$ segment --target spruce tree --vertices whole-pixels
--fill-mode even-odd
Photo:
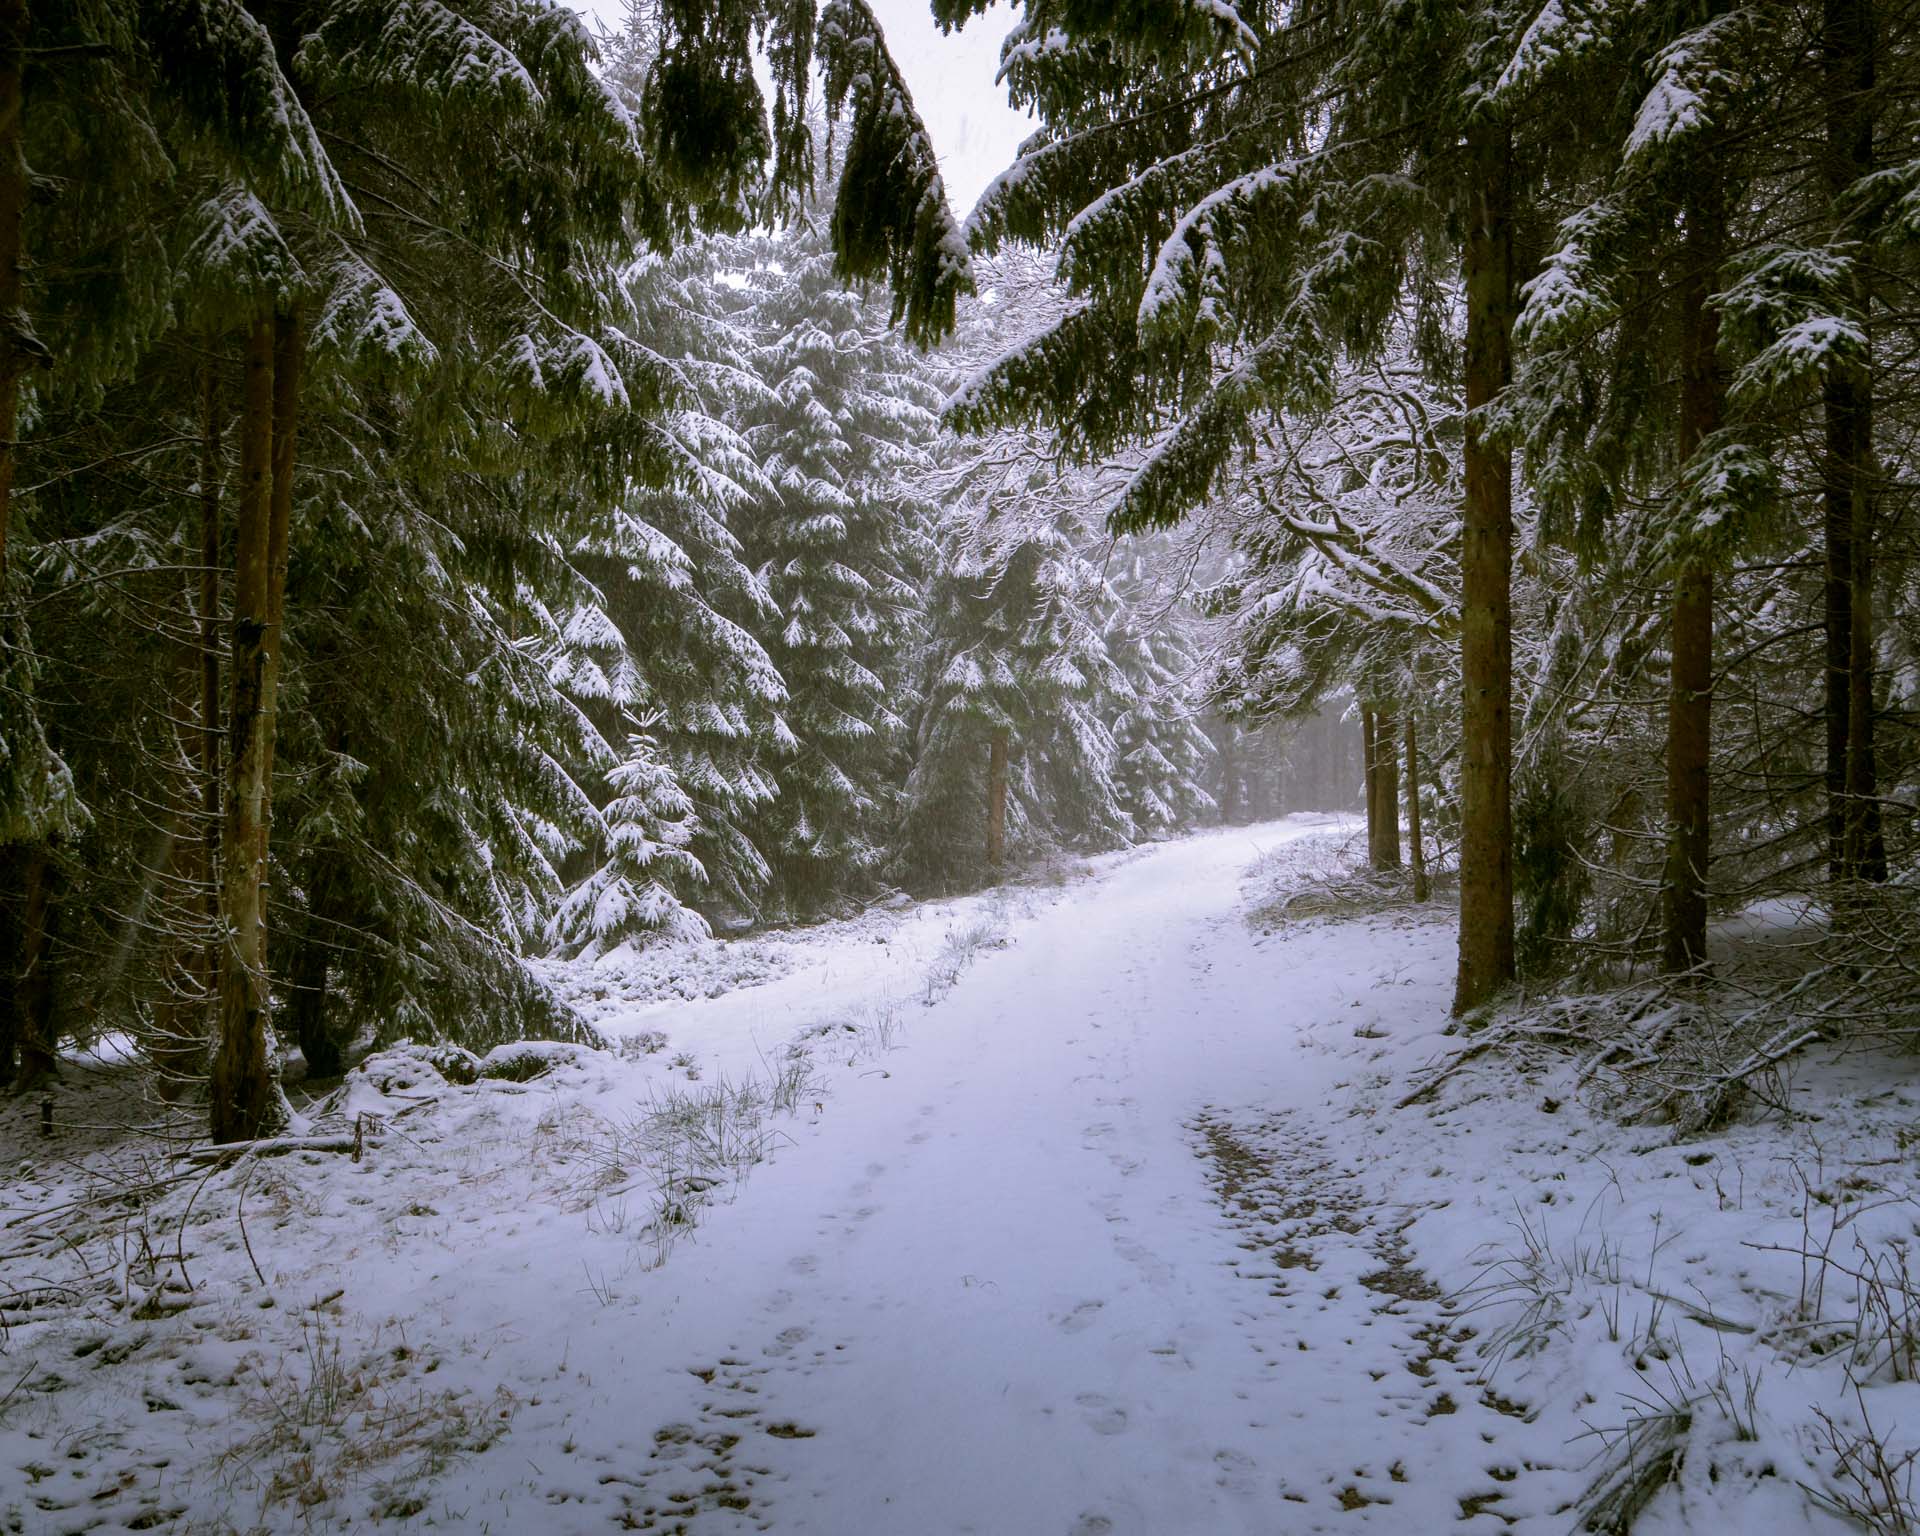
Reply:
[[[938,395],[882,309],[838,279],[824,229],[805,215],[783,235],[759,246],[751,275],[764,395],[746,415],[747,433],[771,491],[751,504],[741,526],[746,556],[774,602],[765,644],[788,687],[792,748],[773,764],[778,793],[755,817],[757,840],[772,864],[778,906],[802,915],[871,883],[886,854],[886,835],[896,818],[920,599],[930,563],[931,510],[918,492],[934,436]]]
[[[750,294],[727,280],[747,259],[732,241],[709,239],[691,243],[672,257],[641,260],[628,276],[635,336],[670,366],[669,404],[653,430],[654,481],[632,478],[605,518],[576,545],[571,561],[592,583],[584,602],[558,619],[549,672],[593,721],[607,791],[587,847],[569,863],[582,871],[548,923],[548,940],[565,948],[601,950],[654,933],[699,929],[704,911],[751,912],[770,872],[748,822],[777,791],[772,764],[793,749],[784,713],[788,687],[756,634],[778,616],[773,598],[742,557],[738,528],[750,507],[774,493],[741,426],[768,396],[757,372]]]

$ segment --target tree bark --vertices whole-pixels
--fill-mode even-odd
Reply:
[[[1706,961],[1707,881],[1710,852],[1710,766],[1713,671],[1713,572],[1702,557],[1684,557],[1674,578],[1667,750],[1667,865],[1664,883],[1663,967],[1672,974],[1692,970]],[[1724,241],[1724,209],[1717,192],[1708,190],[1688,203],[1685,248],[1687,272],[1680,289],[1681,398],[1676,443],[1676,459],[1684,467],[1721,420],[1722,390],[1717,359],[1719,311],[1710,303]]]
[[[1361,713],[1363,764],[1363,795],[1366,812],[1366,833],[1369,868],[1381,868],[1380,800],[1376,717],[1372,711],[1363,707]]]
[[[20,381],[32,357],[24,310],[23,253],[23,221],[29,194],[29,178],[23,150],[24,68],[30,21],[26,0],[0,0],[0,611],[4,611],[10,573],[9,548],[11,501],[16,469],[16,442]]]
[[[1872,377],[1869,369],[1838,360],[1829,366],[1822,384],[1827,434],[1823,476],[1826,546],[1826,770],[1830,872],[1833,878],[1884,881],[1888,872],[1878,798],[1874,735],[1873,579],[1876,514]],[[1824,0],[1822,59],[1826,90],[1826,178],[1829,195],[1837,205],[1851,186],[1874,169],[1875,20],[1872,0]],[[1852,287],[1861,320],[1870,319],[1871,291],[1857,270]]]
[[[1464,1013],[1487,1000],[1515,976],[1511,823],[1511,650],[1512,466],[1509,452],[1488,443],[1477,416],[1469,415],[1465,444],[1462,573],[1461,909],[1454,1013]],[[1513,313],[1511,147],[1507,126],[1480,114],[1468,127],[1466,151],[1471,200],[1463,264],[1467,311],[1465,402],[1470,413],[1483,409],[1510,380]]]
[[[275,320],[273,379],[272,480],[268,534],[264,681],[263,686],[263,800],[258,832],[263,879],[267,866],[271,821],[272,774],[277,736],[277,689],[283,657],[284,618],[296,443],[304,360],[305,333],[297,307]]]
[[[329,947],[311,929],[303,933],[294,953],[289,976],[291,995],[289,1002],[293,1032],[306,1063],[308,1081],[340,1077],[345,1065],[340,1043],[327,1028]]]
[[[0,1008],[0,1087],[15,1082],[17,1066],[18,1014],[17,998],[20,978],[22,924],[15,919],[14,908],[14,890],[25,888],[22,876],[27,850],[18,844],[0,846],[0,980],[5,980],[8,1002]]]
[[[218,602],[219,598],[219,519],[221,456],[217,370],[210,362],[204,374],[202,402],[203,428],[199,474],[199,569],[190,585],[198,621],[197,651],[188,664],[196,687],[198,724],[192,745],[201,821],[198,838],[182,838],[177,846],[182,879],[199,897],[186,905],[198,907],[205,931],[180,967],[176,996],[162,1012],[152,1053],[162,1097],[172,1099],[206,1077],[205,1051],[212,1034],[211,1006],[218,994],[221,946],[216,938],[220,916],[219,867],[221,790]]]
[[[1409,847],[1413,881],[1413,898],[1419,904],[1430,899],[1431,889],[1423,845],[1420,796],[1419,764],[1416,721],[1410,714],[1405,721],[1406,791]]]
[[[1710,852],[1709,812],[1710,705],[1712,685],[1713,574],[1705,563],[1691,560],[1676,574],[1671,618],[1672,634],[1667,747],[1668,852],[1664,889],[1663,967],[1672,974],[1692,970],[1706,959],[1707,869]]]
[[[1380,844],[1375,868],[1385,871],[1397,870],[1402,867],[1399,814],[1398,722],[1391,713],[1380,712],[1375,715],[1376,780],[1378,785]]]
[[[10,537],[20,379],[25,367],[22,258],[24,214],[30,189],[22,146],[24,66],[29,24],[26,0],[0,0],[0,666],[8,650],[23,641],[10,601]],[[30,1075],[26,1058],[25,1015],[35,868],[44,869],[46,850],[42,842],[0,849],[0,956],[0,963],[14,984],[0,1009],[0,1082],[12,1082]]]
[[[316,883],[314,906],[302,930],[289,969],[289,1008],[291,1028],[307,1065],[307,1075],[310,1080],[341,1076],[344,1060],[340,1042],[328,1029],[328,977],[332,949],[322,933],[326,918],[323,875]]]
[[[202,995],[208,1009],[218,994],[221,948],[218,938],[220,911],[221,832],[220,684],[219,625],[221,542],[221,483],[224,475],[217,371],[209,362],[205,383],[204,414],[205,431],[201,465],[199,602],[201,659],[199,764],[203,823],[202,873],[208,938],[201,962]],[[202,1035],[211,1039],[213,1020],[202,1011]]]
[[[1825,415],[1824,499],[1825,547],[1824,619],[1825,634],[1824,717],[1829,876],[1837,882],[1851,878],[1847,850],[1849,817],[1847,803],[1848,749],[1851,727],[1853,532],[1852,477],[1857,458],[1858,411],[1848,370],[1836,367],[1828,369],[1823,388]]]
[[[274,321],[264,316],[253,323],[247,336],[240,448],[240,494],[236,511],[226,810],[222,883],[223,950],[220,1034],[212,1065],[211,1132],[218,1142],[253,1139],[272,1128],[281,1104],[271,1056],[268,978],[265,966],[265,833],[271,704],[266,695],[273,677],[267,652],[273,509]]]
[[[51,898],[54,873],[45,843],[33,845],[28,852],[25,873],[22,961],[16,997],[19,1064],[16,1084],[23,1092],[58,1074],[54,1020],[55,988],[51,949],[55,914]]]
[[[1230,719],[1225,725],[1220,755],[1221,773],[1221,792],[1219,804],[1222,823],[1226,825],[1234,824],[1237,806],[1238,771],[1236,747],[1239,733],[1236,725]]]
[[[1009,728],[1003,726],[994,729],[990,737],[987,795],[986,854],[989,868],[997,872],[1005,861],[1008,765],[1010,738]]]

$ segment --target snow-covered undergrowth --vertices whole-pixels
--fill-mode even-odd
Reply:
[[[732,958],[690,954],[690,999],[628,965],[569,975],[611,1048],[394,1049],[371,1059],[273,1150],[227,1162],[195,1143],[185,1120],[130,1096],[126,1064],[70,1073],[45,1142],[34,1103],[4,1106],[7,1205],[0,1215],[0,1531],[659,1531],[1170,1536],[1372,1530],[1895,1532],[1913,1527],[1909,1473],[1920,1438],[1920,1288],[1908,1263],[1919,1211],[1910,1061],[1816,1044],[1755,1068],[1717,1122],[1661,1120],[1634,1054],[1575,1047],[1647,1033],[1611,1024],[1619,999],[1521,1006],[1464,1032],[1449,1022],[1454,912],[1352,873],[1325,821],[1292,820],[1093,861],[1084,880],[866,916],[779,939],[772,980],[704,996]],[[1795,948],[1776,913],[1722,934],[1724,997]]]
[[[301,1104],[299,1133],[235,1159],[196,1144],[198,1119],[153,1099],[132,1059],[91,1053],[52,1091],[55,1135],[41,1137],[39,1100],[0,1106],[8,1185],[0,1213],[0,1532],[340,1530],[397,1521],[466,1528],[470,1513],[430,1497],[436,1478],[506,1435],[531,1394],[487,1367],[516,1320],[418,1312],[411,1291],[499,1242],[583,1241],[576,1294],[527,1301],[610,1308],[790,1139],[783,1123],[824,1116],[838,1077],[873,1066],[972,963],[1086,872],[1063,865],[1022,886],[951,902],[906,906],[734,946],[705,939],[546,972],[610,1044],[607,1050],[550,1042],[511,1043],[480,1057],[455,1046],[404,1045],[372,1054],[333,1092]]]
[[[1253,880],[1251,914],[1287,943],[1291,912],[1296,942],[1344,921],[1363,931],[1411,930],[1398,1005],[1367,1009],[1354,1025],[1354,1067],[1345,1106],[1374,1197],[1402,1209],[1405,1250],[1444,1297],[1487,1402],[1539,1429],[1541,1493],[1522,1507],[1527,1477],[1497,1479],[1470,1511],[1604,1531],[1920,1530],[1912,1468],[1920,1455],[1920,1131],[1920,1076],[1911,1057],[1874,1047],[1809,1044],[1802,1026],[1782,1036],[1778,1016],[1752,1021],[1749,999],[1779,980],[1784,956],[1813,951],[1804,914],[1761,913],[1721,929],[1716,984],[1689,1000],[1666,997],[1656,1018],[1648,991],[1513,1006],[1465,1036],[1444,1021],[1451,911],[1422,915],[1394,894],[1367,920],[1321,899],[1325,848],[1271,861]],[[1737,1074],[1743,1091],[1711,1118],[1692,1112],[1704,1089]],[[1777,1036],[1799,1047],[1779,1060],[1764,1059]]]

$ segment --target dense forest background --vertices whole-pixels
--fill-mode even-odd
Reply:
[[[1102,524],[1107,473],[1070,473],[1047,431],[958,436],[939,415],[965,370],[1026,339],[1058,298],[1045,265],[1015,258],[978,268],[949,348],[929,353],[835,237],[870,109],[831,127],[797,57],[780,104],[785,180],[680,145],[682,81],[662,10],[636,5],[623,32],[599,37],[544,0],[457,9],[358,5],[45,5],[0,14],[0,302],[13,319],[0,380],[4,530],[0,951],[12,987],[0,1026],[0,1076],[28,1086],[55,1068],[62,1042],[129,1031],[172,1098],[199,1091],[216,1041],[216,1124],[237,1135],[273,1121],[280,1043],[332,1076],[353,1048],[410,1035],[478,1043],[582,1028],[520,962],[843,913],[888,891],[964,889],[1058,848],[1105,848],[1356,791],[1325,751],[1288,793],[1285,743],[1206,713],[1209,627],[1146,552],[1117,544]]]
[[[950,892],[1052,849],[1114,847],[1213,820],[1364,803],[1373,865],[1460,901],[1459,1011],[1470,1016],[1515,981],[1703,979],[1712,917],[1778,896],[1814,902],[1830,949],[1737,1049],[1784,1050],[1807,1012],[1885,1023],[1911,1004],[1915,638],[1908,513],[1919,170],[1910,12],[1884,3],[1291,7],[1164,0],[1118,9],[1029,0],[1004,47],[1004,83],[1041,127],[962,224],[866,4],[658,0],[603,38],[550,2],[5,0],[0,26],[0,946],[12,985],[0,1071],[28,1083],[56,1067],[60,1040],[128,1030],[173,1093],[208,1082],[216,1135],[251,1135],[281,1116],[273,1019],[321,1075],[354,1043],[414,1034],[477,1041],[574,1027],[521,962],[839,913],[892,887]],[[977,0],[937,0],[943,24],[967,23]]]

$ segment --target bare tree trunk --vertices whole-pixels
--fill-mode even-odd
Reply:
[[[1006,821],[1010,733],[1007,727],[994,728],[990,738],[987,795],[986,853],[989,867],[997,872],[1004,865],[1006,846]]]
[[[255,1138],[279,1118],[281,1101],[271,1059],[268,978],[265,967],[265,834],[271,705],[265,693],[273,679],[266,647],[271,606],[269,595],[273,508],[274,322],[264,316],[252,325],[247,336],[240,450],[240,493],[236,516],[228,765],[222,891],[225,944],[222,969],[220,1035],[212,1067],[211,1130],[216,1142]]]
[[[1416,721],[1410,714],[1405,720],[1406,792],[1409,844],[1413,881],[1413,895],[1416,902],[1424,903],[1430,898],[1431,890],[1424,851],[1421,814],[1419,764]]]
[[[224,474],[220,424],[217,371],[210,361],[206,374],[204,409],[205,433],[201,465],[199,609],[201,654],[200,695],[200,770],[203,826],[203,864],[205,912],[209,937],[202,959],[202,1036],[211,1039],[213,1023],[210,1011],[219,989],[221,946],[217,937],[220,917],[221,831],[222,795],[220,745],[221,718],[219,632],[221,541],[221,485]]]
[[[29,188],[22,146],[24,65],[29,23],[25,0],[0,0],[0,667],[5,667],[7,651],[22,641],[10,600],[10,532],[20,378],[25,366],[19,340],[23,329],[22,226]],[[24,1020],[36,868],[44,868],[46,850],[41,843],[0,847],[0,971],[12,984],[0,1012],[0,1083],[29,1076]]]
[[[272,773],[277,735],[277,690],[283,657],[284,618],[296,444],[304,359],[305,334],[298,308],[276,318],[273,377],[272,474],[266,597],[265,665],[262,708],[265,716],[263,773],[264,795],[258,832],[263,873],[267,867],[271,820]]]
[[[1707,869],[1710,852],[1709,765],[1711,734],[1713,575],[1704,562],[1690,561],[1676,574],[1672,613],[1672,641],[1667,740],[1667,800],[1668,846],[1664,893],[1663,967],[1675,973],[1689,971],[1706,959]]]
[[[340,1042],[327,1027],[330,945],[325,936],[325,897],[316,888],[315,903],[300,934],[289,970],[289,1008],[291,1029],[306,1062],[309,1080],[341,1076],[344,1063]]]
[[[1224,732],[1220,754],[1221,772],[1221,792],[1219,804],[1222,823],[1229,826],[1235,822],[1237,794],[1237,752],[1238,728],[1231,720],[1224,722]]]
[[[1876,516],[1872,377],[1869,369],[1838,361],[1829,366],[1823,384],[1827,449],[1823,468],[1826,542],[1826,717],[1829,856],[1833,878],[1883,881],[1888,873],[1878,797],[1874,737],[1873,577]],[[1822,51],[1826,90],[1826,178],[1829,195],[1837,206],[1854,183],[1871,172],[1875,162],[1875,18],[1872,0],[1825,0]],[[1857,270],[1852,287],[1862,321],[1870,317],[1872,291]]]
[[[1381,867],[1380,803],[1376,717],[1372,711],[1363,707],[1361,713],[1363,764],[1363,794],[1366,811],[1366,836],[1369,868],[1376,869]]]
[[[1376,869],[1397,870],[1402,867],[1399,815],[1398,722],[1393,714],[1381,712],[1375,715],[1376,779],[1378,784],[1380,843]]]
[[[7,909],[4,924],[0,924],[0,980],[5,983],[6,1002],[0,1004],[0,1087],[16,1082],[18,1066],[19,1006],[17,1001],[20,987],[24,925]],[[0,901],[10,908],[15,889],[25,890],[23,876],[27,850],[18,844],[0,846]]]
[[[206,1077],[206,1048],[212,1037],[211,1007],[218,994],[221,945],[214,937],[220,921],[219,866],[220,826],[220,673],[218,643],[220,481],[222,474],[216,367],[209,361],[203,380],[203,433],[199,471],[199,569],[190,586],[198,619],[198,645],[190,653],[189,669],[197,694],[198,730],[193,733],[193,771],[198,781],[200,836],[179,839],[175,861],[187,890],[198,892],[197,903],[206,934],[179,967],[175,997],[161,1013],[152,1055],[162,1097],[174,1098]]]
[[[22,1092],[58,1074],[54,1020],[55,989],[51,950],[54,915],[51,898],[54,873],[45,843],[33,845],[28,852],[25,873],[22,962],[15,1002],[18,1012],[19,1067],[16,1082]]]
[[[1849,666],[1849,724],[1846,761],[1847,808],[1845,862],[1853,877],[1877,883],[1887,880],[1888,868],[1877,783],[1874,686],[1873,575],[1876,526],[1870,427],[1854,481]]]
[[[1857,460],[1858,412],[1850,375],[1842,366],[1828,369],[1823,388],[1826,444],[1823,466],[1825,515],[1825,688],[1824,717],[1826,754],[1825,773],[1830,878],[1843,881],[1851,876],[1847,854],[1847,805],[1848,747],[1851,730],[1853,532],[1852,477]]]
[[[1463,1013],[1486,1001],[1515,975],[1511,819],[1511,651],[1512,469],[1510,453],[1487,442],[1477,419],[1470,416],[1466,434],[1462,566],[1461,916],[1454,1013]],[[1467,310],[1465,402],[1471,413],[1488,404],[1510,379],[1513,312],[1511,146],[1507,126],[1481,115],[1466,130],[1472,198],[1463,260]]]
[[[21,942],[24,924],[16,920],[13,910],[13,892],[24,888],[23,871],[27,850],[18,844],[0,845],[0,982],[4,982],[7,1002],[0,1004],[0,1086],[11,1085],[16,1079],[19,1012],[17,1002],[21,963]]]
[[[28,171],[23,152],[24,68],[30,21],[26,0],[0,0],[0,611],[4,611],[9,575],[9,546],[11,501],[16,469],[16,438],[21,377],[37,353],[24,314],[23,251],[23,218],[29,195]]]
[[[1703,559],[1685,558],[1674,576],[1667,752],[1668,853],[1664,890],[1663,967],[1672,974],[1690,970],[1705,962],[1710,821],[1711,702],[1713,683],[1713,572]],[[1684,466],[1720,422],[1722,391],[1717,361],[1719,314],[1710,302],[1724,240],[1724,210],[1717,192],[1708,191],[1687,206],[1686,273],[1681,290],[1681,398],[1676,447],[1678,461]]]

